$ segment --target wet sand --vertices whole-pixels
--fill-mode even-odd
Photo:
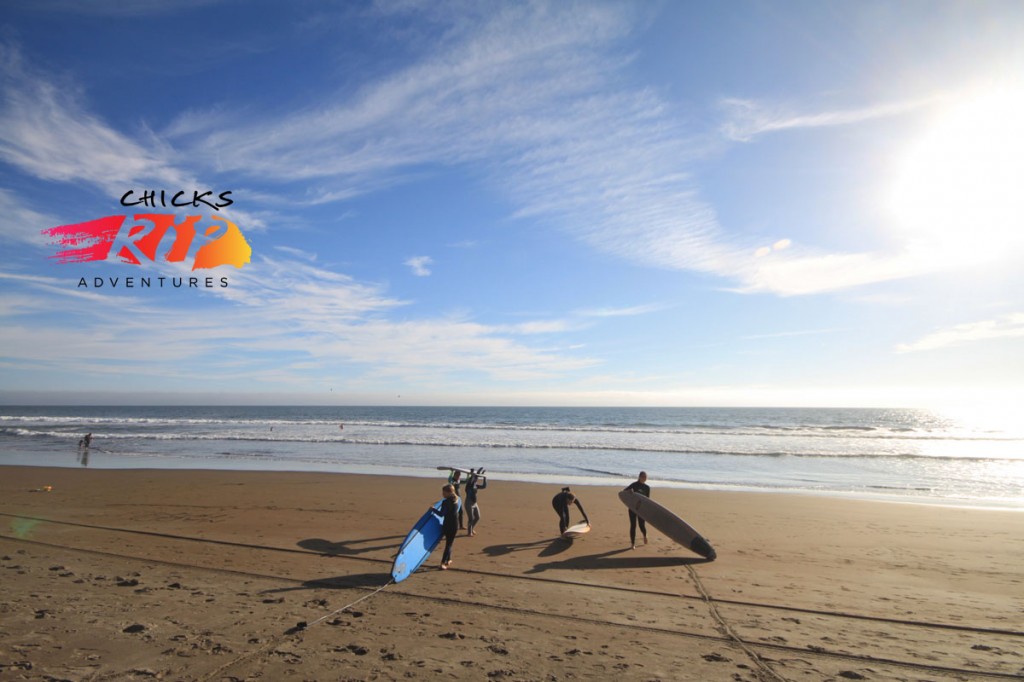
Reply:
[[[482,518],[476,537],[458,536],[451,571],[438,571],[439,551],[407,582],[389,585],[391,559],[410,526],[439,495],[443,480],[300,473],[0,468],[0,680],[393,680],[449,678],[471,680],[926,680],[1011,679],[1024,673],[1024,514],[1013,512],[935,507],[793,495],[659,489],[652,479],[653,497],[696,526],[714,544],[719,559],[708,562],[650,529],[650,543],[629,550],[627,513],[612,488],[576,487],[593,524],[592,533],[570,544],[559,539],[550,500],[558,487],[494,480],[480,495]]]

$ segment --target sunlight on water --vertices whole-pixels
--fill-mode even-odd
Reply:
[[[1007,403],[980,402],[972,404],[964,404],[935,410],[937,414],[950,422],[951,430],[971,434],[984,435],[1009,439],[1024,439],[1024,423],[1019,405]],[[1024,460],[1024,452],[1020,457]]]

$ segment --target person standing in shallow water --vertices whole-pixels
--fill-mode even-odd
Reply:
[[[646,524],[643,518],[640,518],[631,508],[629,512],[631,550],[636,548],[636,531],[638,523],[642,534],[644,545],[648,542],[646,530]],[[624,490],[628,490],[643,496],[650,498],[650,487],[646,484],[647,478],[647,472],[641,471],[636,481],[627,486]]]

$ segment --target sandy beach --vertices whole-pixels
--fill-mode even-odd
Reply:
[[[403,680],[408,679],[527,680],[926,680],[1014,679],[1024,676],[1024,524],[1021,513],[785,495],[659,489],[655,480],[653,496],[705,533],[719,554],[710,563],[650,530],[650,543],[629,550],[627,514],[612,488],[576,488],[595,529],[572,544],[557,539],[557,519],[549,504],[558,487],[494,480],[480,495],[482,518],[476,537],[458,537],[451,571],[436,570],[440,553],[402,584],[389,584],[391,559],[411,524],[438,497],[443,480],[300,473],[59,469],[3,466],[0,472],[0,680]]]

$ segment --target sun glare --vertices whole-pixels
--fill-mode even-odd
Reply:
[[[890,187],[889,205],[895,219],[898,234],[916,256],[949,264],[974,265],[1010,256],[1024,245],[1024,90],[1003,88],[976,93],[949,106],[914,140],[899,163],[895,180]]]

